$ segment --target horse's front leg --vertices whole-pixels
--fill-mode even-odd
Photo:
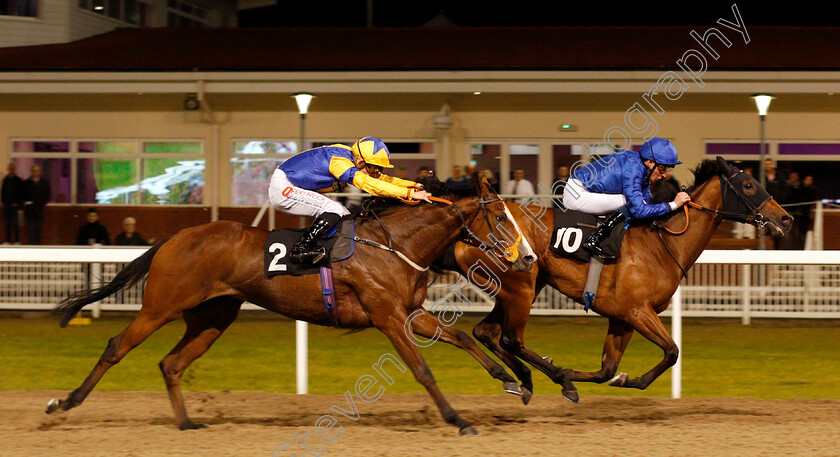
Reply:
[[[372,316],[374,325],[387,336],[410,369],[418,382],[424,386],[434,401],[446,422],[458,426],[461,435],[478,435],[477,431],[452,408],[438,387],[427,363],[420,352],[419,348],[409,337],[406,333],[405,327],[408,317],[403,309],[388,308],[378,315]]]
[[[517,395],[522,395],[522,391],[514,378],[500,365],[481,350],[476,344],[474,340],[461,330],[453,327],[442,325],[438,319],[419,308],[410,318],[413,332],[429,339],[430,343],[439,340],[457,347],[468,352],[485,368],[492,377],[500,380],[504,383],[503,388],[506,392]]]
[[[626,373],[622,373],[616,376],[616,372],[620,361],[630,341],[634,331],[632,326],[621,320],[614,318],[610,318],[608,332],[605,340],[600,370],[596,372],[584,372],[567,369],[565,371],[571,381],[575,381],[601,383],[609,381],[612,386],[626,381],[627,377]]]
[[[503,362],[507,366],[512,369],[517,378],[522,382],[520,389],[523,403],[527,405],[530,401],[534,389],[530,369],[514,355],[502,348],[499,342],[502,329],[502,322],[504,319],[503,311],[504,307],[497,296],[496,305],[489,315],[482,320],[473,330],[473,336],[477,339]]]
[[[679,355],[679,349],[662,323],[652,306],[646,306],[629,318],[628,322],[642,335],[662,349],[664,353],[664,359],[644,375],[630,379],[623,373],[609,383],[615,386],[642,389],[646,388],[665,371],[676,363]]]
[[[575,403],[579,402],[579,395],[576,388],[563,368],[558,366],[553,365],[550,359],[541,356],[527,347],[524,342],[524,324],[520,325],[516,325],[515,321],[507,323],[508,327],[503,332],[501,340],[501,346],[511,353],[533,366],[548,376],[553,382],[562,386],[562,394],[568,400]]]

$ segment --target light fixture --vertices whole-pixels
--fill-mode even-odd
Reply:
[[[474,90],[473,95],[481,95],[481,91],[475,91]]]
[[[569,123],[564,123],[559,125],[558,130],[562,132],[574,132],[578,130],[578,129],[577,125]]]
[[[195,93],[187,94],[187,95],[183,102],[183,106],[184,110],[192,111],[200,109],[200,103]]]
[[[756,94],[750,97],[754,100],[760,116],[764,116],[767,114],[771,101],[776,98],[771,95],[767,94]]]
[[[304,92],[299,92],[291,95],[295,100],[297,104],[300,115],[306,115],[308,112],[308,108],[310,104],[312,99],[316,97],[313,94]]]

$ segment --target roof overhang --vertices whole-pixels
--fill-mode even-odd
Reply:
[[[687,86],[686,92],[750,94],[755,92],[788,93],[840,93],[840,71],[708,71],[701,76],[703,87],[684,72],[660,71],[375,71],[273,72],[0,72],[0,94],[155,94],[202,92],[207,93],[291,93],[302,91],[321,93],[470,93],[478,91],[485,93],[645,93],[651,90],[663,76],[669,73],[682,79]]]

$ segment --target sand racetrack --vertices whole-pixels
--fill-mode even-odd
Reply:
[[[361,418],[355,421],[330,411],[331,405],[347,406],[344,396],[305,396],[244,392],[186,393],[191,419],[210,425],[206,430],[177,431],[165,392],[93,392],[83,405],[60,416],[47,416],[43,411],[48,399],[68,392],[14,391],[0,393],[0,456],[26,456],[261,456],[324,455],[357,456],[538,456],[572,455],[763,456],[773,455],[840,456],[840,400],[765,400],[730,398],[694,399],[583,397],[576,406],[558,397],[535,397],[528,407],[512,396],[448,396],[451,403],[482,435],[477,437],[460,437],[456,428],[444,423],[429,397],[423,394],[389,394],[372,403],[354,400]],[[340,436],[328,445],[315,437],[314,423],[324,414],[332,414],[342,429]],[[308,439],[313,448],[312,454],[299,447],[275,451],[284,442],[294,443],[296,431],[300,435],[310,432]]]

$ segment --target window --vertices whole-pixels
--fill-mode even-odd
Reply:
[[[32,165],[41,165],[42,175],[51,183],[52,201],[58,203],[139,204],[203,204],[203,195],[205,162],[201,143],[196,141],[99,141],[91,140],[69,141],[23,141],[13,141],[12,157],[23,179],[27,178]]]
[[[38,0],[0,0],[0,15],[24,17],[38,17]]]
[[[168,0],[167,5],[167,26],[172,27],[202,27],[207,26],[207,10],[204,8],[186,1],[176,0]]]
[[[297,151],[297,142],[247,140],[234,142],[234,155],[231,159],[232,187],[232,205],[237,206],[262,206],[267,199],[268,187],[273,172],[283,161],[294,155]]]
[[[150,26],[150,0],[78,0],[78,4],[79,8],[86,10],[130,24],[143,27]]]
[[[266,202],[269,183],[272,175],[277,166],[297,153],[298,143],[293,141],[265,140],[238,140],[233,143],[233,155],[231,159],[231,177],[232,181],[231,202],[234,206],[261,206]],[[387,175],[413,180],[422,166],[433,170],[435,166],[434,142],[413,142],[385,141],[390,153],[390,161],[394,168],[386,171]],[[336,144],[352,145],[355,140],[347,141],[334,140],[306,142],[307,149]],[[352,188],[346,190],[352,192]]]

